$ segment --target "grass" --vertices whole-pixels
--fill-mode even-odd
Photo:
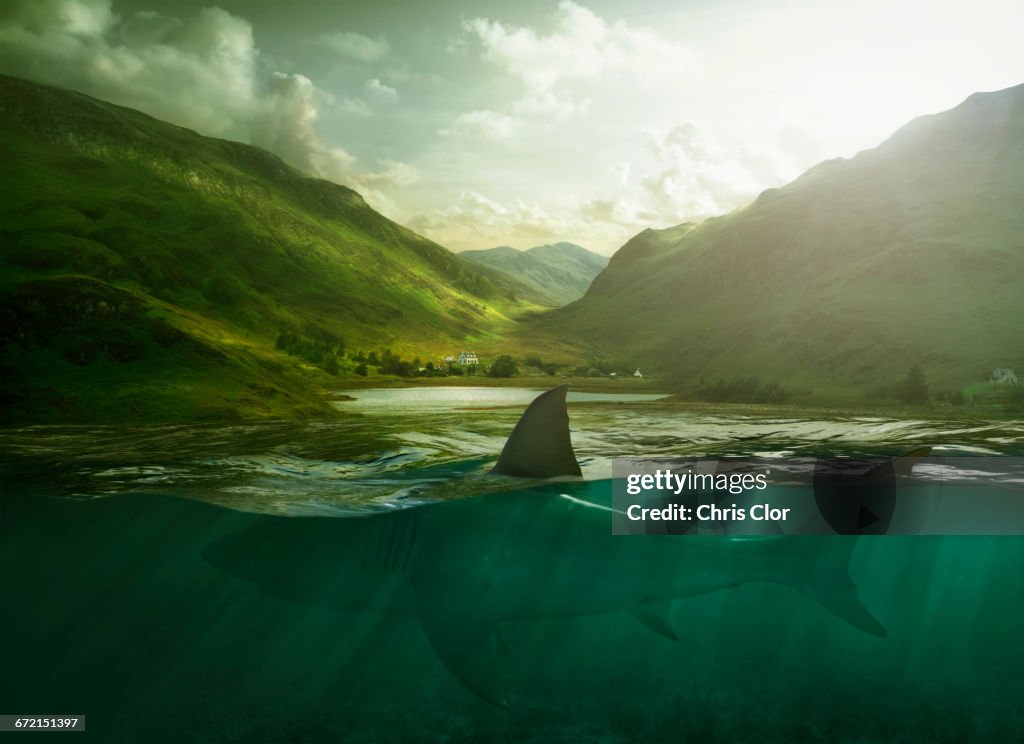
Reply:
[[[602,355],[633,359],[666,381],[666,386],[688,397],[718,382],[751,376],[784,386],[797,399],[821,396],[872,406],[867,389],[898,386],[912,364],[920,364],[932,391],[960,391],[1000,365],[1024,370],[1024,262],[1019,205],[1024,201],[1024,87],[973,98],[949,113],[914,122],[881,146],[849,160],[824,162],[784,188],[769,190],[747,207],[700,224],[641,233],[618,252],[584,298],[564,308],[527,319],[525,334],[570,338]]]
[[[111,420],[179,420],[336,415],[322,398],[329,378],[312,363],[274,348],[280,333],[338,339],[337,348],[393,349],[404,357],[430,356],[480,340],[495,345],[517,315],[534,309],[498,276],[482,273],[441,247],[382,217],[350,189],[303,175],[258,148],[210,138],[95,99],[9,77],[0,77],[0,150],[6,173],[0,184],[1,236],[0,311],[5,319],[0,362],[6,383],[4,423]]]
[[[584,298],[552,313],[526,300],[520,283],[469,263],[374,212],[350,189],[303,175],[258,148],[216,140],[86,96],[0,75],[0,154],[6,167],[0,188],[0,367],[4,425],[61,422],[144,422],[337,416],[327,397],[332,390],[371,385],[525,385],[545,387],[568,382],[578,389],[674,393],[684,401],[744,376],[785,389],[787,406],[903,410],[884,398],[918,362],[933,393],[967,392],[997,365],[1024,369],[1024,262],[1017,205],[1024,199],[1024,136],[1019,116],[993,130],[993,119],[953,112],[850,161],[826,163],[729,216],[640,234],[618,252]],[[558,368],[556,377],[388,379],[355,375],[354,351],[385,351],[425,362],[472,349],[484,363],[506,353],[521,363],[535,355]],[[580,366],[652,372],[646,379],[565,376]],[[972,400],[973,410],[1016,410],[1020,399],[1009,393]]]

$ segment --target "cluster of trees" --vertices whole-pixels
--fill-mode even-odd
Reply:
[[[433,362],[427,362],[425,368],[419,356],[408,361],[390,349],[386,349],[379,354],[374,351],[366,352],[358,351],[351,356],[352,360],[358,364],[354,370],[357,375],[364,376],[368,375],[368,366],[374,366],[381,374],[390,374],[405,377],[411,377],[425,374],[429,375],[435,372]],[[424,368],[424,372],[420,372],[420,368]]]
[[[895,383],[884,384],[872,388],[867,391],[867,397],[873,399],[894,400],[906,403],[926,403],[929,399],[929,391],[923,368],[916,363],[911,365],[903,379]]]
[[[487,371],[488,376],[495,378],[506,378],[514,376],[518,373],[518,368],[514,359],[508,355],[501,355],[496,358]]]
[[[897,387],[895,397],[899,400],[909,403],[926,402],[929,398],[928,388],[923,370],[920,365],[915,363],[909,368],[905,377]]]
[[[702,384],[697,391],[698,397],[713,402],[768,403],[778,403],[786,401],[792,395],[785,387],[774,381],[763,382],[756,376],[751,375],[727,380],[719,380],[709,384]]]
[[[545,364],[539,355],[533,354],[525,357],[524,362],[526,366],[543,370],[548,376],[554,376],[557,372],[557,366],[551,363]]]
[[[480,372],[492,378],[508,378],[520,374],[520,365],[510,354],[498,355],[489,366],[462,366],[455,364],[436,364],[432,361],[422,362],[421,358],[406,359],[389,348],[380,352],[359,350],[348,354],[348,359],[355,365],[350,367],[357,375],[368,376],[372,367],[382,374],[404,377],[443,376],[459,376]],[[301,332],[291,329],[282,330],[276,340],[276,348],[290,355],[299,357],[337,376],[342,368],[340,361],[345,357],[345,339],[316,328],[308,328]],[[629,369],[623,364],[596,357],[573,369],[573,375],[588,377],[604,377],[613,373],[630,374]],[[529,354],[521,361],[526,367],[540,370],[550,376],[558,374],[558,365],[547,363],[537,354]]]
[[[587,364],[579,365],[573,369],[573,375],[581,377],[605,377],[614,374],[621,376],[628,376],[633,372],[628,365],[621,361],[615,361],[600,357],[592,357]]]
[[[432,361],[422,362],[421,358],[405,359],[390,349],[386,349],[379,353],[375,351],[365,352],[360,350],[352,354],[350,358],[356,363],[354,372],[361,376],[367,376],[370,367],[374,367],[379,373],[407,377],[461,376],[467,373],[467,369],[472,373],[472,368],[464,368],[456,365],[436,364]],[[499,373],[491,376],[511,376],[515,371],[513,361],[513,370],[511,374],[503,374],[507,369],[506,362],[499,366]]]
[[[279,333],[275,342],[275,348],[290,355],[299,357],[333,375],[338,375],[340,371],[339,358],[345,355],[345,343],[343,338],[320,328],[310,327],[300,332],[289,329],[283,330]]]

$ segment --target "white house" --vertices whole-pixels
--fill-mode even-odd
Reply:
[[[992,373],[990,380],[996,383],[1014,384],[1018,383],[1018,379],[1012,368],[995,368]]]
[[[643,375],[639,369],[638,367],[635,372],[633,374],[634,377],[641,378],[643,377]]]
[[[480,363],[476,352],[468,352],[464,351],[459,354],[458,361],[458,365],[476,365]]]

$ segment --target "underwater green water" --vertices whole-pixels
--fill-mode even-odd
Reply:
[[[40,428],[4,431],[0,563],[3,610],[0,616],[0,713],[85,714],[89,730],[73,740],[121,742],[660,741],[730,742],[1011,741],[1024,732],[1021,673],[1024,668],[1024,537],[861,537],[849,570],[862,599],[889,632],[884,640],[856,631],[796,590],[779,585],[753,584],[676,601],[670,618],[680,641],[659,637],[624,613],[506,623],[504,633],[510,656],[501,661],[512,707],[506,711],[480,700],[448,673],[415,619],[344,612],[263,595],[251,583],[227,576],[202,558],[204,547],[254,518],[253,512],[344,518],[439,500],[471,497],[494,486],[486,474],[523,407],[484,399],[473,405],[353,406],[353,418],[339,423],[113,428]],[[1024,427],[1019,422],[915,421],[856,417],[823,419],[734,414],[695,414],[645,401],[569,401],[574,443],[591,490],[610,477],[610,458],[623,455],[895,453],[923,444],[938,445],[943,455],[1024,455]]]

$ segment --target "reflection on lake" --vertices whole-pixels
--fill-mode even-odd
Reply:
[[[401,415],[411,412],[429,412],[509,406],[525,406],[548,388],[478,387],[449,386],[445,387],[376,388],[347,392],[355,400],[336,403],[343,410]],[[665,394],[649,393],[603,393],[570,391],[567,397],[568,403],[599,402],[634,402],[659,400],[665,398]]]
[[[123,493],[170,493],[255,511],[344,515],[407,506],[421,501],[468,496],[485,488],[490,468],[523,409],[541,390],[515,387],[416,387],[350,391],[355,400],[337,402],[340,410],[353,414],[337,421],[175,425],[140,427],[34,427],[0,432],[6,487],[63,497],[94,498]],[[1024,425],[1014,421],[928,420],[811,414],[778,415],[731,407],[716,412],[663,402],[658,394],[569,392],[568,404],[573,442],[586,479],[610,478],[613,456],[742,455],[773,457],[831,454],[897,454],[922,445],[933,445],[936,456],[1024,454]]]

